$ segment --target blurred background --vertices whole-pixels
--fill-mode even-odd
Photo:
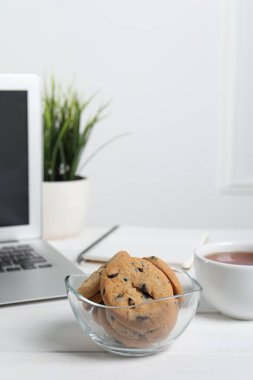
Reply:
[[[252,114],[252,105],[250,69],[253,63],[249,47],[253,42],[249,9],[253,7],[249,1],[193,0],[137,0],[120,1],[114,0],[45,0],[41,1],[23,0],[0,0],[0,72],[5,73],[34,73],[47,80],[52,74],[65,85],[72,83],[85,95],[100,89],[98,101],[112,100],[108,117],[95,128],[88,146],[87,156],[107,139],[120,133],[131,131],[131,135],[118,140],[97,155],[81,174],[91,179],[91,196],[86,224],[91,226],[110,225],[117,223],[159,227],[218,228],[249,228],[253,226],[253,176],[251,144],[253,134],[251,130]]]

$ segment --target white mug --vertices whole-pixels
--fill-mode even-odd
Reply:
[[[223,314],[232,318],[244,320],[253,320],[253,265],[242,265],[217,262],[207,258],[206,256],[212,253],[233,252],[253,252],[253,243],[227,242],[222,243],[206,244],[197,248],[195,252],[194,263],[195,267],[196,277],[203,287],[203,294],[207,301]]]

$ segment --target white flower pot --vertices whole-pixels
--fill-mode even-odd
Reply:
[[[43,239],[60,239],[72,237],[80,233],[84,226],[90,186],[90,181],[85,178],[82,178],[71,181],[47,182],[43,182]]]

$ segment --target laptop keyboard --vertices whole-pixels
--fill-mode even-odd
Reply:
[[[52,267],[52,264],[50,263],[42,256],[37,252],[29,245],[19,245],[15,246],[5,246],[0,249],[0,272],[10,272],[24,270],[38,269],[42,269]]]

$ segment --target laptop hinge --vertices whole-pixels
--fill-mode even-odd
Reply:
[[[0,244],[4,244],[8,243],[6,244],[11,243],[16,243],[19,241],[17,240],[7,240],[1,241],[0,239]]]

